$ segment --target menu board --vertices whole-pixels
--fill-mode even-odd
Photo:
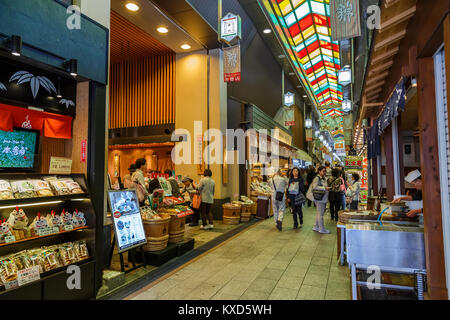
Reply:
[[[123,252],[135,247],[141,246],[147,242],[143,225],[136,193],[136,190],[121,190],[113,191],[109,190],[109,199],[114,225],[115,234],[119,253]]]

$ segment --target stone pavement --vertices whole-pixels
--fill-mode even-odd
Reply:
[[[312,231],[315,218],[315,208],[304,208],[304,227],[294,231],[291,213],[285,214],[282,233],[278,231],[272,218],[263,221],[252,227],[191,263],[180,269],[164,280],[149,288],[145,288],[127,298],[131,299],[162,300],[213,300],[217,299],[230,300],[306,300],[310,299],[345,300],[351,299],[350,277],[348,267],[339,266],[336,255],[336,223],[330,220],[329,215],[325,217],[325,225],[332,233],[325,236]]]

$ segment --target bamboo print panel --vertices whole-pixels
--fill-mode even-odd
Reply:
[[[110,108],[109,129],[128,127],[146,126],[170,123],[174,123],[175,113],[174,111],[175,105],[174,97],[175,57],[173,53],[169,53],[164,55],[144,57],[137,60],[123,61],[111,65],[110,92]]]

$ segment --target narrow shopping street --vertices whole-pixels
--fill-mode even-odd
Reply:
[[[276,229],[272,218],[260,222],[202,256],[176,270],[167,276],[130,295],[127,299],[144,300],[237,300],[307,300],[311,299],[346,300],[351,298],[350,281],[348,267],[339,266],[336,256],[336,223],[331,221],[328,214],[325,219],[325,224],[332,234],[324,235],[312,231],[315,217],[315,208],[305,208],[303,229],[293,230],[292,214],[286,213],[284,220],[282,233]]]

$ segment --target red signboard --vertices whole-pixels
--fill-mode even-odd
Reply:
[[[285,126],[294,126],[295,125],[295,121],[285,121]]]
[[[224,73],[224,82],[239,82],[241,79],[241,73],[239,72],[235,72],[237,73]]]
[[[87,140],[85,139],[81,141],[81,162],[86,162],[87,156]]]

